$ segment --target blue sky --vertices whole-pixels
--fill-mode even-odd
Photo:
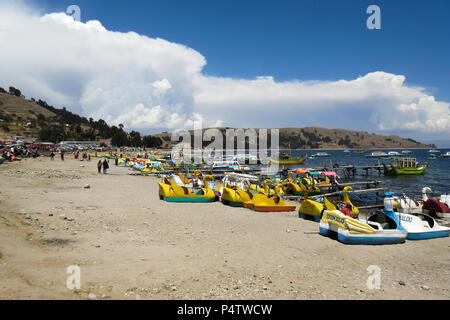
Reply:
[[[81,7],[81,21],[98,20],[109,30],[125,32],[132,31],[152,37],[158,37],[188,46],[200,52],[207,59],[204,74],[226,77],[251,78],[262,75],[269,75],[280,81],[293,79],[306,80],[327,80],[350,79],[369,72],[381,70],[386,72],[405,75],[407,84],[425,87],[438,99],[450,101],[450,20],[448,16],[450,9],[450,0],[418,1],[357,1],[353,0],[341,1],[310,0],[306,1],[229,0],[151,1],[47,1],[32,1],[46,13],[64,11],[71,3]],[[366,26],[366,8],[373,3],[381,8],[381,30],[369,30]]]

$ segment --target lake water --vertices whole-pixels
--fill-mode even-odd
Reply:
[[[435,153],[437,159],[429,159],[430,153],[426,150],[406,149],[412,152],[403,156],[414,157],[421,164],[428,162],[429,166],[423,175],[413,176],[384,176],[383,170],[379,176],[378,170],[373,170],[373,175],[366,176],[364,170],[358,168],[357,175],[351,180],[355,181],[378,180],[385,182],[379,186],[384,187],[400,195],[404,193],[409,196],[416,198],[421,198],[421,191],[423,187],[431,187],[433,196],[438,196],[442,194],[450,194],[450,158],[439,157],[440,155],[450,151],[450,149],[438,149],[441,153]],[[292,156],[304,156],[306,153],[309,156],[318,152],[327,152],[331,157],[317,157],[314,159],[308,159],[301,165],[292,166],[288,168],[322,167],[325,166],[329,168],[335,164],[344,165],[353,165],[357,166],[366,165],[375,165],[379,163],[389,164],[393,159],[371,158],[364,157],[375,150],[369,150],[362,154],[358,154],[353,152],[347,153],[342,150],[292,150]],[[402,149],[396,150],[383,150],[384,152],[395,151],[401,153]],[[287,152],[285,149],[280,152]]]

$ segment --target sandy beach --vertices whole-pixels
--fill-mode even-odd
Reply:
[[[298,219],[297,212],[277,213],[259,213],[242,208],[230,208],[221,203],[199,204],[167,203],[158,199],[157,177],[131,176],[128,168],[116,167],[111,160],[109,174],[97,174],[95,157],[90,162],[75,160],[68,154],[64,163],[57,156],[53,162],[47,157],[0,164],[0,299],[346,299],[450,299],[450,238],[416,241],[407,241],[403,244],[376,246],[350,246],[322,236],[318,232],[318,223]],[[81,288],[73,290],[66,288],[67,266],[79,265],[81,273]],[[371,274],[367,270],[370,265],[379,267],[381,280],[379,289],[369,289],[366,282]]]

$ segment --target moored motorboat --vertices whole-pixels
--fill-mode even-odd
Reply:
[[[308,155],[303,156],[305,157],[291,157],[275,159],[269,158],[269,162],[281,165],[287,165],[300,164],[304,162],[307,159]]]
[[[386,153],[382,151],[375,151],[370,154],[364,156],[366,157],[371,158],[381,158],[388,157],[390,156]]]
[[[383,164],[384,170],[385,175],[420,175],[424,173],[428,166],[428,161],[421,165],[417,162],[416,158],[395,158],[390,164],[390,166]]]
[[[319,152],[317,153],[312,156],[319,157],[330,157],[330,154],[329,154],[325,152]]]
[[[445,153],[440,155],[440,157],[446,157],[444,158],[450,157],[450,151],[448,151]]]

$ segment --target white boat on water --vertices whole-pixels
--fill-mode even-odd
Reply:
[[[427,152],[430,153],[439,153],[440,151],[435,149],[431,149]]]
[[[445,153],[440,155],[440,157],[450,157],[450,151],[448,151]]]
[[[395,151],[389,151],[388,154],[390,156],[401,156],[401,154],[399,152]]]
[[[375,151],[368,155],[365,155],[365,157],[372,158],[381,158],[388,157],[390,156],[386,153],[382,151]]]
[[[213,170],[216,169],[237,169],[241,168],[241,166],[238,161],[232,160],[227,160],[223,161],[214,161],[211,167]]]
[[[328,157],[331,155],[325,152],[319,152],[315,154],[312,156],[319,157]]]
[[[401,153],[406,154],[408,154],[412,152],[409,150],[402,150]]]

